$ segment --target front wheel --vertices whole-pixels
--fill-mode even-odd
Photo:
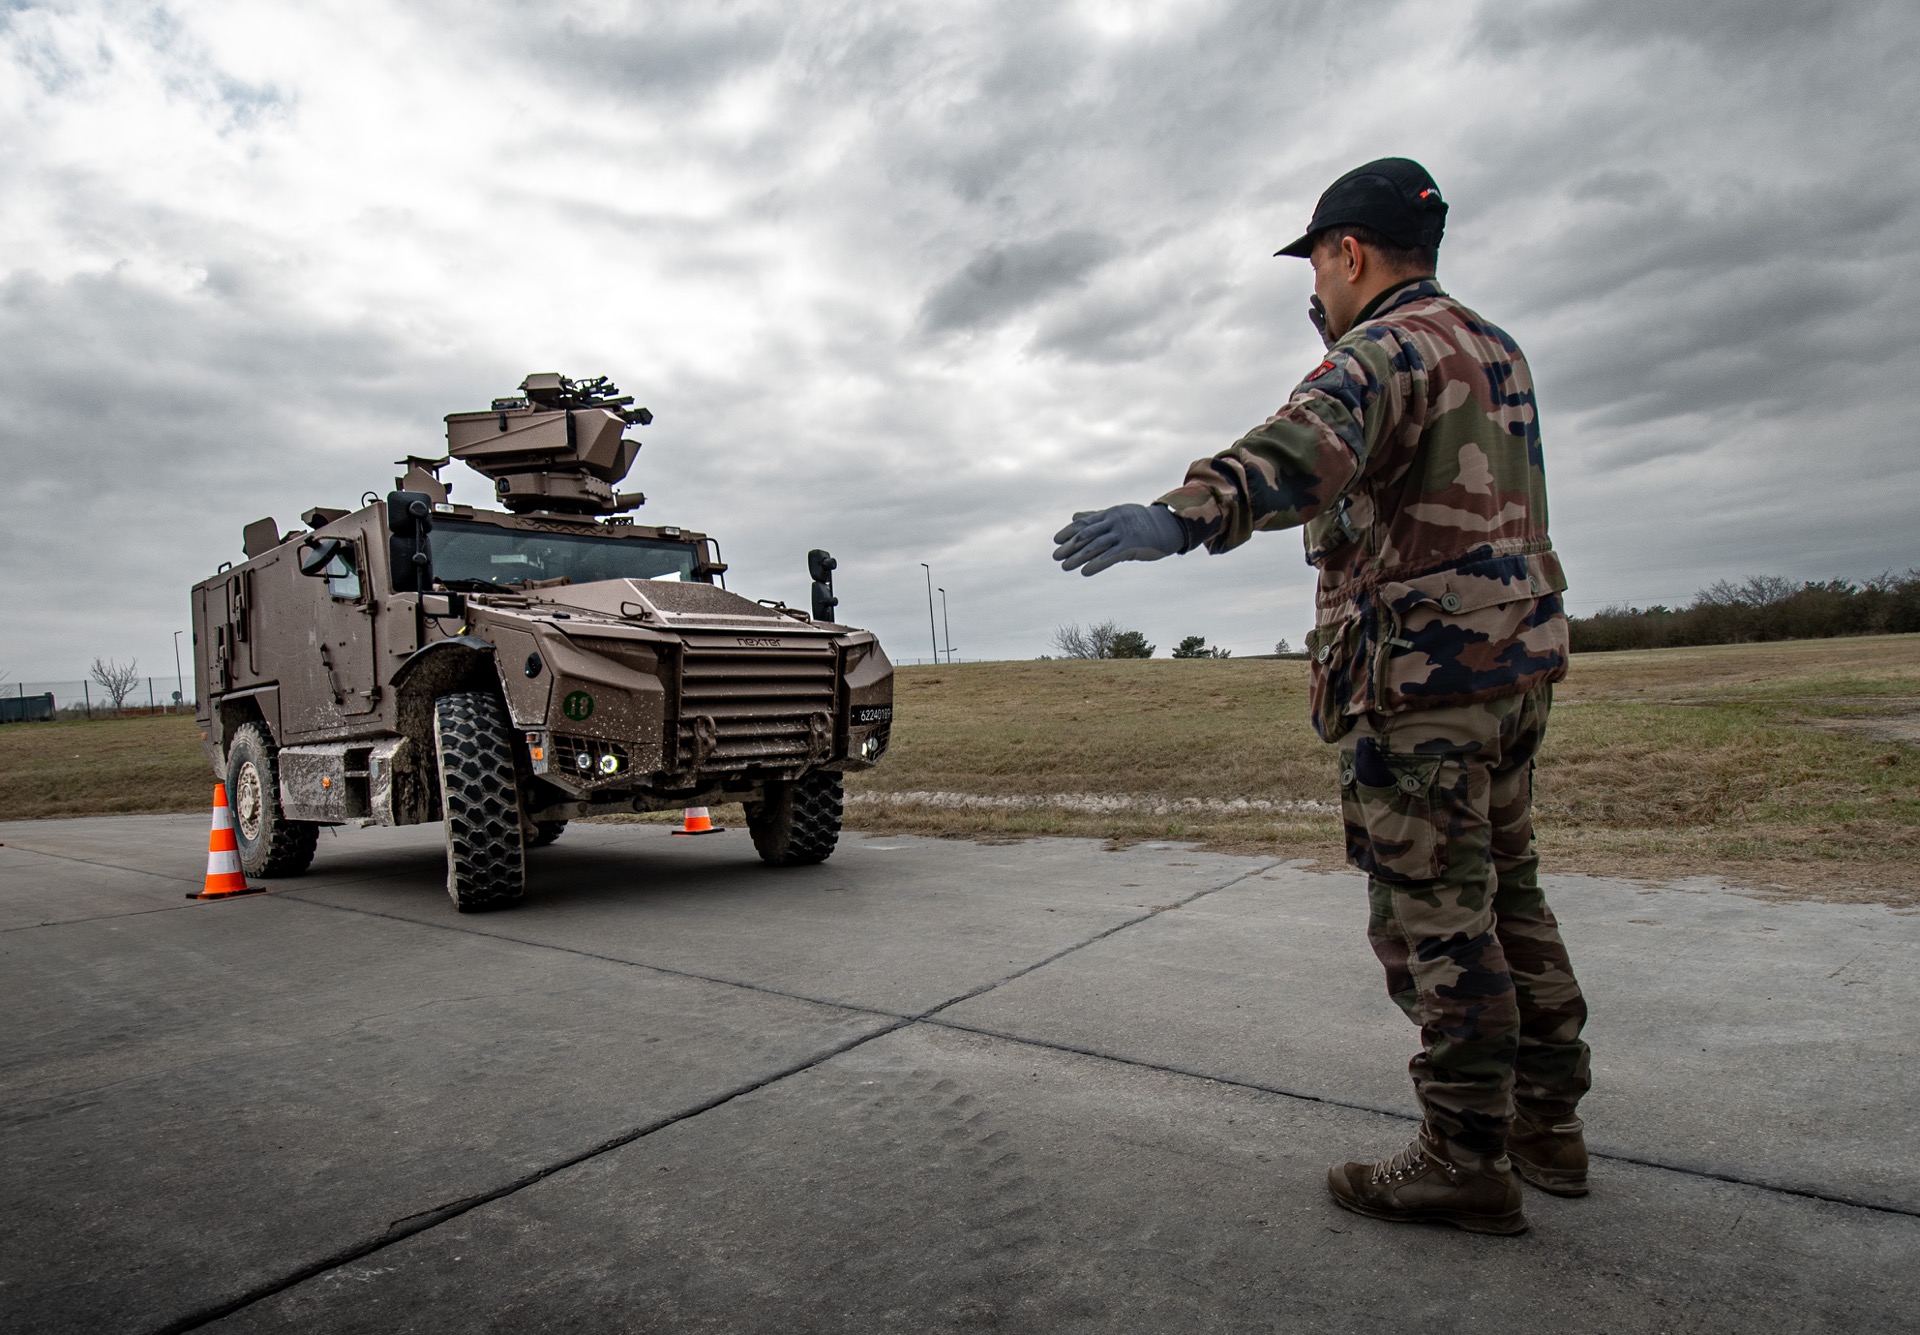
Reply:
[[[271,878],[296,875],[306,870],[316,853],[318,824],[285,817],[279,798],[276,747],[265,725],[251,722],[238,729],[228,749],[226,783],[242,870],[248,876]]]
[[[508,721],[501,700],[487,692],[459,692],[440,697],[435,702],[434,733],[441,783],[448,857],[448,892],[461,913],[512,906],[524,898],[525,862],[517,776]]]
[[[834,852],[841,829],[844,797],[842,775],[832,772],[813,772],[795,781],[771,781],[766,784],[764,801],[744,803],[748,827],[756,849],[763,861],[774,866],[796,866],[823,863]]]

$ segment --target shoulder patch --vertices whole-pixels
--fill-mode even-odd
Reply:
[[[1331,360],[1323,360],[1301,383],[1309,383],[1335,370],[1335,363]]]

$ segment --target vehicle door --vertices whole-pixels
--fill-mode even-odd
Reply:
[[[243,568],[226,571],[196,589],[198,625],[196,639],[203,633],[204,643],[196,642],[197,656],[203,664],[203,688],[215,694],[251,686],[258,674],[253,629],[253,570]]]
[[[339,540],[339,548],[317,575],[302,581],[308,587],[310,614],[305,673],[319,731],[326,731],[329,714],[343,722],[374,711],[382,695],[377,674],[375,602],[369,562],[368,537],[365,525],[331,525],[324,536]]]

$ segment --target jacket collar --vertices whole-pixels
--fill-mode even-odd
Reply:
[[[1377,294],[1362,310],[1353,322],[1355,327],[1413,301],[1446,295],[1434,277],[1428,276],[1406,280]]]

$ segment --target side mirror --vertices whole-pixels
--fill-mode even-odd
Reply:
[[[812,581],[811,592],[812,618],[816,621],[830,622],[835,620],[834,612],[839,601],[833,592],[832,573],[837,567],[837,562],[826,550],[814,549],[808,553],[808,568]]]
[[[327,568],[339,554],[344,544],[339,539],[318,539],[311,541],[300,549],[298,563],[299,573],[312,577],[321,577],[327,573]]]
[[[433,586],[432,562],[429,536],[432,528],[432,497],[422,492],[395,491],[387,497],[390,577],[394,592],[428,592]]]

